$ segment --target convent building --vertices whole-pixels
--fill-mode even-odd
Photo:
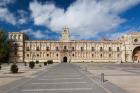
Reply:
[[[13,62],[15,61],[18,62],[27,62],[34,61],[45,62],[48,60],[52,60],[55,62],[100,62],[106,62],[110,63],[111,62],[115,63],[126,62],[139,62],[140,60],[140,34],[139,32],[135,32],[126,34],[119,38],[115,40],[98,40],[100,41],[92,40],[71,40],[70,37],[69,30],[68,28],[64,28],[61,34],[61,39],[59,40],[29,40],[27,35],[25,33],[21,32],[9,32],[9,37],[10,43],[12,47],[12,51],[10,53],[10,58],[9,60]]]

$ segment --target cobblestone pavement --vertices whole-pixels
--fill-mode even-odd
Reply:
[[[0,88],[0,93],[127,93],[121,89],[120,88],[115,86],[109,82],[103,85],[100,82],[99,83],[97,78],[94,78],[90,77],[90,74],[82,69],[78,66],[74,64],[64,63],[60,63],[62,64],[58,64],[49,69],[45,69],[45,70],[39,73],[38,73],[36,77],[24,78],[13,83],[11,83],[7,85]]]

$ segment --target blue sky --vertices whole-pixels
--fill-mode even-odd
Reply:
[[[136,31],[140,31],[140,0],[126,0],[114,0],[0,0],[0,27],[10,32],[17,31],[25,32],[29,35],[31,39],[51,39],[55,40],[60,38],[60,34],[64,26],[69,27],[71,36],[71,39],[78,39],[89,40],[105,38],[111,39],[115,39],[124,34],[130,32]]]

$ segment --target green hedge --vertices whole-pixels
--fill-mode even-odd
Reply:
[[[44,66],[47,66],[47,62],[44,62]]]
[[[47,63],[49,64],[53,64],[53,60],[48,60]]]
[[[18,73],[18,66],[16,64],[12,64],[10,69],[12,73]]]
[[[30,63],[29,61],[29,66],[32,70],[35,66],[35,62],[31,61]]]

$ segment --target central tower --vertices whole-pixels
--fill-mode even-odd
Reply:
[[[64,41],[69,41],[70,39],[69,28],[65,27],[64,27],[62,32],[61,35],[61,40]]]

